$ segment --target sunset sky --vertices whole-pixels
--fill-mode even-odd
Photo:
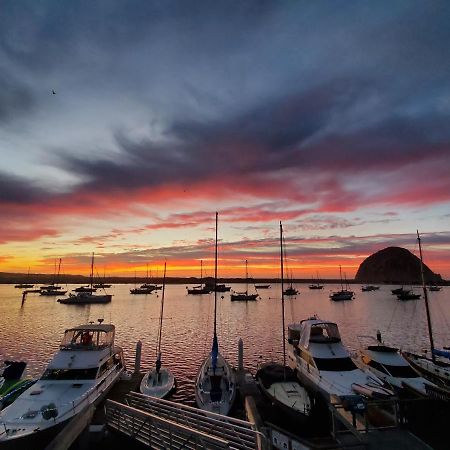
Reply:
[[[450,277],[450,2],[444,1],[129,1],[31,1],[1,0],[0,11],[0,272],[53,272],[55,258],[63,257],[64,273],[88,274],[90,253],[95,251],[98,271],[113,275],[144,274],[147,262],[155,271],[167,259],[169,276],[199,275],[199,261],[204,258],[208,274],[212,275],[214,212],[219,211],[220,276],[244,276],[244,259],[248,259],[252,276],[278,276],[278,223],[282,219],[287,242],[288,266],[295,277],[338,277],[340,263],[348,277],[353,277],[361,261],[373,252],[394,244],[416,252],[415,229],[422,232],[426,263],[445,278]]]

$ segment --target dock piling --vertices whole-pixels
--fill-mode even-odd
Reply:
[[[239,371],[243,371],[244,370],[243,359],[244,350],[243,345],[243,341],[241,337],[238,342],[238,369]]]
[[[136,374],[140,372],[141,357],[142,349],[142,343],[139,339],[136,345],[136,353],[135,360],[134,373],[136,373]]]

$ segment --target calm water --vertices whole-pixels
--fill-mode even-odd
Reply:
[[[154,360],[160,303],[160,293],[146,296],[128,294],[132,285],[117,285],[109,290],[114,296],[111,304],[78,306],[58,304],[55,298],[30,294],[21,308],[21,291],[10,285],[0,285],[0,359],[22,359],[28,361],[28,373],[34,377],[40,374],[58,347],[64,329],[101,318],[116,325],[116,343],[123,347],[129,368],[133,369],[136,341],[141,340],[143,344],[142,367],[146,370]],[[358,335],[375,335],[377,329],[381,330],[386,341],[406,349],[420,350],[428,345],[424,300],[400,302],[390,293],[391,286],[382,286],[379,291],[361,292],[360,286],[355,285],[356,299],[348,302],[331,302],[327,295],[338,286],[328,285],[321,291],[309,290],[307,285],[298,285],[301,292],[297,297],[285,300],[286,322],[298,321],[314,314],[338,323],[345,344],[354,352],[358,347]],[[194,380],[198,367],[211,346],[213,319],[213,295],[197,296],[186,295],[186,286],[170,285],[166,289],[165,314],[163,337],[163,363],[172,369],[177,379],[178,387],[174,399],[192,404]],[[241,336],[244,342],[244,364],[254,372],[259,362],[282,358],[280,285],[272,285],[271,289],[259,291],[262,299],[250,303],[230,302],[229,293],[218,293],[218,332],[220,349],[233,365],[237,365],[237,343]],[[436,346],[450,345],[450,286],[439,292],[430,292],[430,296]],[[233,285],[238,291],[245,286]]]

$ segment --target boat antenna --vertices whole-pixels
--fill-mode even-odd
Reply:
[[[421,244],[421,238],[417,229],[417,238],[419,247],[420,263],[421,274],[422,284],[425,302],[426,312],[427,317],[428,331],[430,343],[431,355],[432,361],[435,362],[434,347],[433,335],[431,321],[430,311],[429,307],[428,296],[425,282],[424,269]]]
[[[217,364],[218,352],[217,325],[216,315],[217,305],[217,277],[218,255],[218,212],[216,212],[215,225],[215,259],[214,282],[214,328],[213,341],[211,355],[211,359],[214,375],[216,368]]]
[[[161,347],[162,331],[163,319],[164,303],[165,293],[166,271],[166,261],[164,264],[163,282],[162,291],[161,305],[160,312],[159,334],[158,338],[157,359],[155,367],[158,375],[161,367]]]
[[[282,329],[283,351],[283,357],[284,375],[285,380],[286,378],[286,359],[285,328],[285,324],[284,301],[284,280],[283,249],[283,232],[282,223],[280,220],[280,261],[281,283],[281,293],[282,315]]]

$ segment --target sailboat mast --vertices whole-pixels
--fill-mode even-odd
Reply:
[[[419,246],[420,262],[421,274],[422,284],[425,302],[427,321],[429,338],[430,342],[431,356],[433,362],[435,362],[435,358],[434,351],[435,347],[434,346],[433,334],[432,329],[430,312],[427,292],[424,273],[423,261],[421,245],[421,238],[417,229],[417,238]]]
[[[284,368],[286,365],[286,359],[285,336],[285,324],[284,301],[284,281],[283,248],[283,230],[281,220],[280,222],[280,261],[281,283],[281,292],[282,314],[282,329],[283,351],[283,362]]]
[[[56,283],[54,284],[58,285],[59,281],[60,270],[61,264],[61,258],[59,258],[58,271],[57,270]],[[56,265],[56,260],[55,262],[55,267]]]
[[[345,290],[343,288],[342,274],[342,270],[341,265],[339,265],[340,271],[340,275],[341,287],[341,291]]]
[[[218,212],[216,212],[215,233],[215,261],[214,282],[214,337],[216,337],[217,333],[216,334],[217,328],[216,318],[217,300],[217,286],[218,268],[217,270],[218,264]]]
[[[94,252],[92,252],[91,263],[90,280],[90,284],[91,290],[93,287],[93,278],[94,262]]]
[[[163,325],[163,317],[164,305],[165,291],[166,271],[166,263],[165,261],[164,266],[163,282],[162,291],[162,296],[161,303],[160,316],[159,331],[158,342],[157,357],[158,359],[161,352],[162,327]]]
[[[246,272],[246,295],[248,292],[248,260],[245,260]]]

